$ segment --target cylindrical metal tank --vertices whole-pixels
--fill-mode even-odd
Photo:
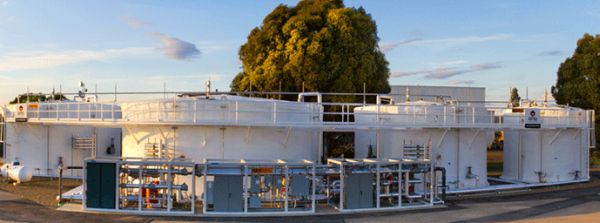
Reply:
[[[18,183],[30,181],[32,177],[32,171],[28,168],[24,166],[13,166],[8,168],[8,177]]]
[[[130,121],[161,122],[194,123],[250,123],[254,125],[278,123],[287,123],[306,124],[312,122],[319,122],[321,119],[320,115],[323,109],[320,104],[312,103],[302,103],[279,100],[273,100],[226,95],[216,95],[209,98],[188,98],[166,99],[151,100],[122,103],[121,107],[123,119]]]
[[[504,130],[504,162],[502,178],[530,183],[537,183],[560,182],[585,179],[588,175],[588,132],[581,129],[585,124],[585,110],[568,107],[564,108],[556,107],[531,107],[540,110],[542,121],[542,127],[549,125],[556,126],[556,128],[516,128]],[[505,110],[504,122],[508,124],[513,123],[517,126],[524,125],[524,108],[519,108]]]
[[[8,177],[8,178],[17,183],[27,182],[31,180],[33,174],[30,168],[28,168],[25,166],[17,165],[5,164],[1,168],[0,173],[4,176]]]
[[[197,161],[207,159],[306,159],[316,161],[321,157],[318,151],[320,139],[320,132],[311,127],[302,127],[311,123],[320,123],[322,114],[322,105],[315,103],[304,103],[224,95],[217,95],[212,98],[192,98],[131,102],[121,104],[124,119],[131,121],[139,121],[161,123],[165,122],[182,124],[175,127],[171,126],[149,125],[126,125],[123,132],[123,157],[146,157],[146,149],[171,150],[176,157],[183,156]]]
[[[489,119],[487,111],[484,107],[462,107],[432,102],[418,101],[387,105],[357,107],[354,112],[357,125],[364,123],[376,123],[379,117],[382,125],[390,126],[390,129],[374,130],[357,130],[355,137],[356,158],[366,158],[370,147],[376,156],[377,145],[379,145],[380,158],[401,158],[404,144],[421,145],[427,145],[432,146],[435,165],[446,168],[448,185],[450,190],[478,188],[488,186],[487,175],[487,145],[493,140],[493,131],[471,128],[458,128],[460,123],[480,122]]]

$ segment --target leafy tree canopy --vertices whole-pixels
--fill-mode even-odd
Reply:
[[[47,96],[41,93],[37,94],[32,94],[26,95],[28,94],[22,94],[16,97],[11,101],[8,103],[13,104],[19,103],[34,102],[39,102],[53,100],[65,100],[66,98],[63,94],[59,94],[49,95]]]
[[[368,92],[387,93],[390,89],[388,81],[389,74],[388,65],[383,53],[379,50],[376,24],[371,17],[363,8],[346,8],[341,0],[302,0],[294,7],[279,5],[264,19],[262,25],[253,29],[249,35],[246,43],[239,49],[239,57],[243,64],[243,71],[236,76],[230,86],[233,91],[251,91],[273,92],[277,91],[298,92],[303,90],[308,91],[333,92],[363,92],[363,82]]]
[[[519,107],[520,102],[521,98],[518,92],[518,89],[516,88],[512,88],[511,91],[510,100],[513,108],[514,107]]]
[[[600,35],[593,36],[586,33],[582,38],[577,41],[577,47],[573,55],[565,60],[560,66],[557,73],[557,80],[556,85],[552,87],[552,93],[558,104],[567,104],[572,106],[596,110],[597,113],[600,108]]]
[[[586,33],[582,38],[577,41],[577,47],[573,55],[565,60],[560,66],[557,73],[557,80],[556,85],[552,87],[551,91],[558,104],[563,104],[588,109],[594,109],[599,115],[600,106],[600,35],[593,36]],[[591,163],[600,164],[600,146],[597,140],[595,149],[591,151]],[[600,128],[600,119],[596,118],[595,129]],[[600,138],[600,131],[595,131],[596,139]]]

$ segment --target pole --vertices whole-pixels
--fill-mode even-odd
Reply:
[[[115,83],[114,90],[114,102],[117,102],[117,83]]]
[[[61,164],[59,167],[59,179],[58,177],[59,183],[59,191],[58,206],[61,206],[62,204],[62,181],[63,169]]]
[[[366,84],[367,83],[363,82],[363,104],[366,105]]]

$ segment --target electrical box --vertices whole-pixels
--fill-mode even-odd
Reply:
[[[238,212],[243,211],[243,176],[231,175],[215,175],[214,178],[213,189],[213,193],[214,211],[219,212]]]
[[[260,197],[254,196],[249,198],[249,208],[261,208],[261,202]]]
[[[297,175],[293,175],[291,178],[291,188],[290,195],[293,196],[309,196],[310,180],[305,176]]]
[[[259,176],[251,176],[251,183],[250,192],[253,193],[257,193],[261,192],[261,177]]]
[[[344,189],[345,208],[348,209],[373,208],[373,174],[360,174],[349,174],[345,176]]]
[[[214,185],[213,186],[213,181],[207,181],[207,187],[204,193],[206,193],[206,203],[211,205],[215,203],[214,202],[213,195],[214,195],[213,191]]]
[[[90,208],[115,209],[116,185],[116,163],[106,163],[86,162],[86,189],[85,193],[86,197],[86,207]]]

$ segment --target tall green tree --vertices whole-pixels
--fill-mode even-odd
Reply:
[[[577,41],[577,46],[572,56],[567,58],[560,66],[557,73],[557,80],[556,85],[552,86],[552,94],[558,104],[568,105],[582,108],[595,110],[596,115],[600,113],[600,35],[591,35],[586,33],[582,38]],[[591,153],[592,163],[600,164],[600,151],[596,149]],[[600,128],[600,120],[596,117],[596,129]],[[596,131],[596,139],[600,138],[600,131]],[[600,148],[597,142],[596,143],[596,148]]]
[[[512,88],[511,90],[510,101],[512,105],[512,107],[519,107],[520,102],[521,98],[518,92],[518,89],[516,88]]]
[[[243,64],[243,70],[233,80],[230,86],[233,91],[259,91],[270,92],[279,91],[298,92],[303,90],[308,91],[333,92],[363,92],[363,82],[366,86],[367,92],[386,93],[390,90],[388,81],[389,73],[388,64],[378,46],[377,26],[371,17],[362,7],[357,9],[345,7],[342,0],[303,0],[293,7],[282,5],[277,6],[263,21],[262,25],[253,29],[248,36],[247,41],[239,50],[239,57]]]
[[[552,86],[552,96],[556,99],[557,103],[562,104],[589,109],[594,109],[597,114],[600,109],[600,34],[593,36],[586,33],[582,38],[577,41],[577,47],[573,55],[565,60],[560,66],[557,73],[557,80],[556,85]]]

